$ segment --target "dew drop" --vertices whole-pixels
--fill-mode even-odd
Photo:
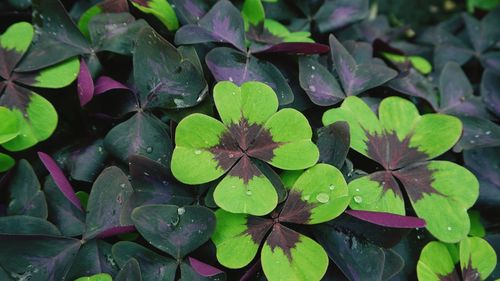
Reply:
[[[310,195],[306,195],[301,198],[305,201],[306,201],[310,199]]]
[[[147,146],[146,152],[148,153],[152,153],[153,152],[153,148],[149,146],[148,148]]]
[[[470,144],[474,144],[476,142],[474,140],[470,140]]]
[[[312,90],[310,91],[315,92],[316,90],[315,86],[313,85],[309,85],[309,90]]]
[[[228,157],[230,158],[234,158],[234,154],[229,154]]]
[[[147,172],[142,173],[146,176],[147,176],[151,175]]]
[[[332,183],[329,187],[330,190],[334,190],[335,188],[335,187]]]
[[[316,69],[315,66],[311,66],[311,69],[314,70]]]
[[[486,135],[490,135],[491,134],[491,130],[490,132],[489,130],[485,132]]]
[[[317,193],[316,199],[318,202],[323,203],[327,203],[329,201],[330,197],[327,193],[319,193],[318,195]]]
[[[358,188],[356,188],[355,191],[358,192],[361,190]]]
[[[98,150],[101,154],[103,151],[103,147],[101,146],[100,147],[99,145]]]
[[[203,152],[202,151],[198,149],[193,152],[197,155],[199,155]]]
[[[249,197],[250,196],[252,195],[252,191],[251,190],[247,190],[246,193]]]
[[[481,135],[477,134],[473,136],[476,138],[479,138],[480,136]]]
[[[357,203],[361,203],[363,200],[361,196],[354,196],[354,201]]]
[[[185,208],[183,207],[179,207],[177,211],[178,215],[183,215],[185,212]]]
[[[232,77],[230,75],[229,80],[231,82],[233,82],[234,81]]]
[[[448,231],[451,231],[452,229],[451,225],[450,227],[449,225],[447,228]]]
[[[124,183],[120,184],[121,189],[122,188],[125,188],[126,184],[125,186],[125,183]]]

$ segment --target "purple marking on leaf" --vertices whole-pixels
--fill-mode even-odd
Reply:
[[[82,58],[80,62],[80,70],[78,75],[77,82],[78,95],[80,102],[80,104],[82,107],[86,105],[93,98],[94,90],[94,84],[91,73],[90,72],[88,67],[83,58]]]
[[[268,244],[272,252],[274,252],[275,248],[278,247],[281,249],[290,262],[292,262],[292,255],[291,251],[296,245],[300,240],[300,234],[295,231],[290,229],[278,223],[273,225],[273,229],[266,240],[266,244]]]
[[[131,90],[130,88],[115,80],[110,77],[106,76],[100,76],[97,80],[95,84],[94,93],[96,95],[98,95],[108,91],[113,90],[120,89]]]
[[[399,185],[396,181],[390,171],[380,171],[376,172],[369,175],[370,180],[378,182],[382,187],[384,195],[388,190],[392,190],[396,196],[397,196],[403,200],[403,195],[400,188],[399,189]]]
[[[47,154],[42,152],[38,152],[38,156],[50,174],[57,186],[69,201],[75,206],[79,209],[82,210],[80,202],[75,193],[73,188],[68,180],[53,158]]]
[[[204,11],[197,6],[193,1],[189,0],[185,0],[183,4],[184,7],[186,11],[188,11],[195,17],[199,19],[200,18],[205,14],[205,11]]]
[[[435,194],[445,197],[448,197],[435,189],[432,185],[434,181],[433,175],[433,171],[428,168],[429,163],[422,162],[417,164],[392,172],[394,176],[396,176],[403,185],[411,201],[417,202],[423,198],[424,194],[430,195]]]
[[[358,9],[354,7],[339,7],[335,9],[334,9],[333,13],[329,16],[329,19],[333,22],[335,22],[335,27],[340,27],[348,23],[352,17],[358,13]]]
[[[242,235],[249,235],[252,239],[252,240],[256,245],[260,245],[265,236],[266,236],[273,225],[273,221],[271,219],[251,216],[247,216],[246,229],[243,233],[239,234]]]
[[[116,226],[118,227],[113,227],[109,229],[107,229],[99,233],[96,237],[97,238],[102,239],[118,235],[129,233],[136,231],[136,230],[134,226]]]
[[[442,275],[438,274],[437,275],[440,281],[460,281],[461,279],[459,275],[458,274],[455,269],[453,269],[451,270],[453,271],[446,275]],[[474,279],[462,279],[465,280],[476,280]]]
[[[292,42],[286,42],[282,43],[279,43],[260,50],[254,53],[276,53],[299,54],[304,54],[308,55],[313,54],[320,54],[328,52],[330,49],[328,45],[316,43]]]
[[[188,257],[189,262],[192,268],[200,275],[204,277],[209,277],[217,275],[223,273],[221,270],[208,264],[202,262],[194,258],[190,257]]]
[[[346,213],[358,219],[372,223],[378,225],[386,227],[397,228],[422,228],[426,226],[426,221],[417,217],[405,216],[394,214],[388,213],[367,211],[357,210],[347,210]]]
[[[292,189],[289,193],[287,200],[279,216],[279,220],[285,222],[300,224],[305,224],[310,221],[311,215],[311,210],[318,205],[311,203],[307,202],[301,199],[301,192],[296,191]]]

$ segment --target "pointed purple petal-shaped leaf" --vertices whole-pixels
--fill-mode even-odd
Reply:
[[[217,275],[224,272],[219,269],[196,259],[191,257],[188,257],[191,267],[199,274],[204,277],[209,277]]]
[[[484,100],[483,100],[487,108],[491,111],[497,116],[500,117],[500,75],[491,70],[487,69],[483,74],[481,82],[481,94]]]
[[[336,1],[325,1],[325,2],[314,16],[318,24],[318,27],[321,32],[326,32],[341,28],[349,24],[363,19],[368,16],[369,10],[369,0],[338,0]]]
[[[361,220],[376,224],[382,226],[394,228],[421,228],[425,227],[425,220],[416,217],[404,216],[395,214],[379,212],[364,211],[358,210],[347,210],[346,213]]]
[[[51,176],[58,187],[68,200],[75,206],[79,209],[82,210],[80,202],[76,195],[74,190],[70,183],[66,177],[53,158],[47,154],[42,152],[38,152],[38,156],[44,165],[51,175]]]
[[[92,76],[87,65],[84,60],[85,59],[81,59],[80,66],[80,70],[77,79],[77,83],[78,95],[80,102],[80,104],[82,107],[86,105],[92,99],[94,90],[94,83],[92,77]]]
[[[97,80],[95,84],[94,91],[94,95],[98,95],[106,92],[112,90],[124,89],[125,90],[131,90],[130,88],[108,76],[100,76]]]

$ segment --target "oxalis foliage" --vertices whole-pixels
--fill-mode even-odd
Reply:
[[[0,3],[0,281],[216,281],[231,280],[310,281],[319,280],[384,281],[388,280],[451,281],[497,280],[500,276],[497,258],[500,248],[500,147],[500,7],[497,0],[442,1],[336,0],[90,0],[8,0]]]

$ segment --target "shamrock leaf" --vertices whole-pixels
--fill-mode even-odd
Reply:
[[[386,66],[383,62],[378,59],[373,59],[371,46],[358,45],[347,42],[345,47],[331,34],[330,41],[331,56],[340,81],[340,84],[333,74],[324,66],[312,58],[300,58],[299,65],[300,85],[306,91],[312,102],[318,105],[326,106],[335,104],[349,96],[357,95],[365,91],[383,84],[396,77],[397,72]],[[347,46],[351,47],[352,55],[346,48]]]
[[[44,98],[26,87],[58,88],[65,87],[75,80],[79,65],[78,60],[71,59],[51,67],[40,70],[28,72],[18,72],[16,68],[31,44],[34,32],[33,27],[28,22],[19,22],[9,27],[0,37],[0,63],[3,67],[0,71],[0,107],[7,108],[15,115],[17,122],[12,120],[12,115],[9,119],[13,122],[17,123],[18,133],[13,138],[11,133],[3,137],[2,146],[6,149],[12,151],[24,150],[49,137],[55,129],[57,124],[57,113],[52,105]],[[8,122],[5,126],[11,126]]]
[[[179,24],[175,12],[173,8],[167,0],[149,0],[145,1],[135,0],[131,0],[132,5],[144,13],[151,14],[161,21],[169,31],[173,31],[179,28]]]
[[[315,164],[319,157],[318,149],[311,141],[312,132],[308,122],[301,113],[293,109],[283,109],[277,112],[278,102],[276,95],[269,86],[258,82],[246,82],[239,87],[230,82],[219,82],[214,89],[214,100],[222,122],[203,114],[192,114],[181,121],[176,129],[176,145],[172,158],[171,168],[174,176],[182,182],[189,184],[199,184],[212,181],[228,173],[217,186],[214,193],[215,202],[224,209],[236,213],[247,213],[257,215],[267,214],[277,206],[277,193],[270,181],[253,162],[255,158],[266,162],[277,168],[294,170],[307,168]]]
[[[340,171],[334,167],[326,164],[318,164],[307,170],[299,176],[284,174],[284,182],[293,183],[290,189],[289,195],[280,212],[273,212],[271,218],[263,217],[256,217],[251,215],[230,213],[220,209],[216,212],[217,222],[216,228],[212,238],[217,248],[217,257],[220,263],[229,268],[241,268],[250,263],[256,255],[260,245],[264,242],[261,257],[262,266],[266,277],[270,280],[320,280],[326,271],[328,264],[328,258],[322,247],[312,239],[291,229],[282,223],[307,224],[316,224],[331,220],[341,214],[346,208],[351,198],[348,193],[347,185]]]
[[[450,149],[458,140],[462,131],[461,122],[456,117],[440,114],[431,114],[419,115],[417,108],[410,102],[398,97],[384,98],[379,107],[379,119],[362,100],[356,97],[350,97],[345,100],[340,108],[328,110],[323,117],[323,123],[327,125],[339,121],[345,121],[349,123],[351,139],[351,148],[379,163],[383,170],[355,179],[348,184],[353,197],[350,207],[354,209],[405,214],[405,206],[401,189],[396,179],[401,182],[417,215],[426,221],[428,230],[439,239],[446,242],[458,242],[466,236],[470,227],[467,211],[474,203],[478,196],[478,181],[471,172],[456,164],[445,161],[429,161]],[[437,214],[431,206],[441,206],[441,211]]]
[[[487,241],[477,237],[468,237],[461,241],[459,245],[459,253],[458,257],[460,262],[461,275],[455,269],[455,263],[457,262],[448,245],[440,242],[430,242],[422,250],[417,266],[417,273],[418,279],[422,281],[433,280],[452,280],[456,281],[463,280],[486,280],[495,268],[497,262],[497,258],[494,249],[489,245]]]

